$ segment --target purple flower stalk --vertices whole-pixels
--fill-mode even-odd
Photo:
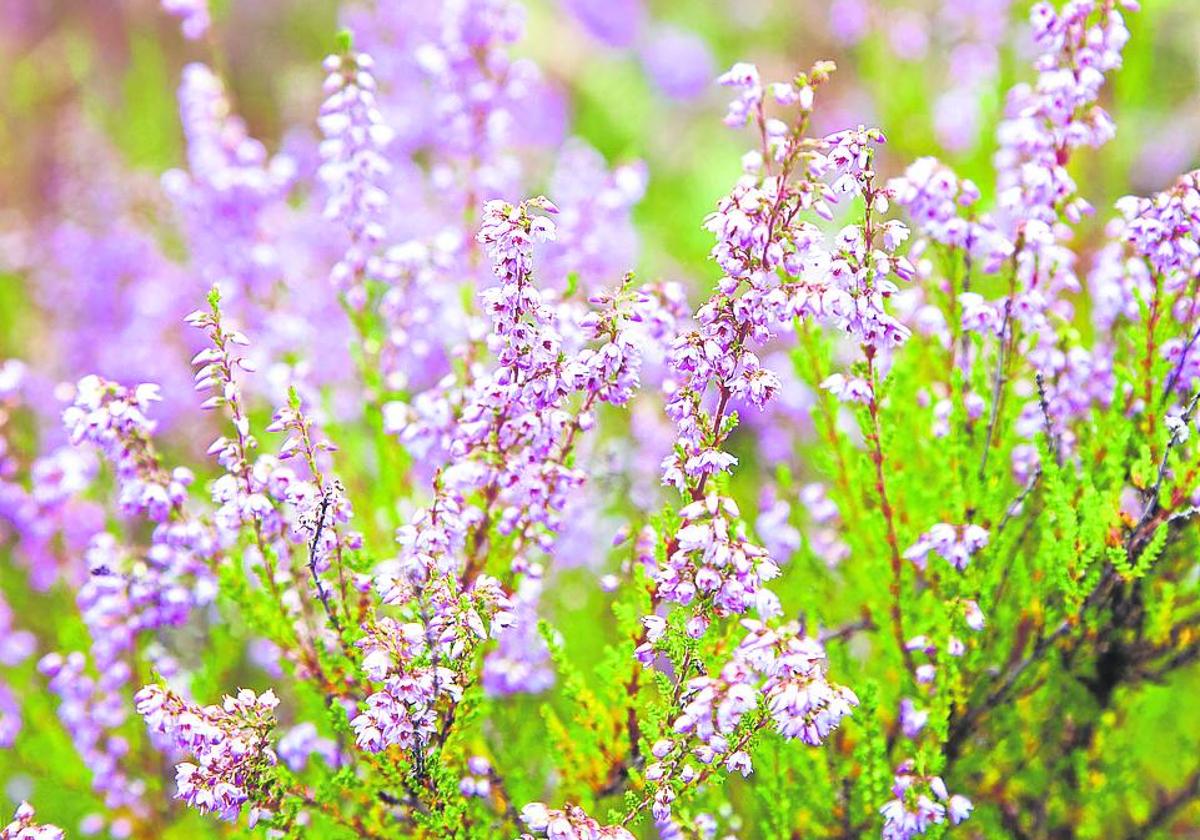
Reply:
[[[239,348],[247,346],[250,341],[239,331],[226,328],[219,305],[220,297],[215,286],[210,296],[210,309],[193,311],[186,319],[189,325],[207,332],[212,345],[193,356],[195,389],[212,394],[200,406],[206,410],[225,407],[233,426],[234,436],[215,438],[209,449],[225,472],[212,486],[213,501],[218,505],[214,520],[227,539],[232,539],[244,525],[250,525],[271,536],[283,530],[282,521],[267,492],[267,482],[252,460],[251,452],[258,447],[257,438],[252,434],[242,391],[235,377],[237,371],[253,371],[253,366],[242,357]]]
[[[252,690],[241,689],[235,697],[226,696],[222,704],[201,707],[153,683],[141,689],[135,698],[137,710],[151,732],[169,738],[178,750],[194,758],[194,762],[181,762],[176,765],[177,797],[202,813],[214,812],[223,820],[234,821],[244,804],[254,796],[257,802],[269,770],[278,760],[269,742],[275,723],[274,709],[279,703],[272,690],[257,696]]]
[[[596,402],[625,403],[638,384],[639,353],[622,326],[638,313],[642,298],[624,291],[592,296],[593,311],[578,320],[578,338],[559,331],[560,314],[532,284],[533,246],[554,236],[554,225],[547,217],[531,214],[531,209],[556,210],[546,199],[536,199],[517,206],[499,201],[489,202],[478,238],[491,258],[498,284],[480,295],[493,326],[488,345],[497,362],[454,397],[461,406],[447,447],[455,461],[434,479],[435,500],[396,534],[403,550],[393,569],[375,578],[384,603],[403,607],[412,619],[399,637],[396,625],[379,624],[373,632],[368,677],[386,683],[353,721],[360,745],[375,751],[395,742],[420,753],[433,732],[439,699],[457,703],[462,687],[447,662],[459,662],[491,635],[500,637],[500,650],[485,667],[485,685],[492,691],[509,690],[502,675],[517,665],[504,659],[515,645],[523,645],[536,621],[526,586],[516,600],[525,607],[514,615],[514,601],[492,577],[482,573],[488,528],[493,521],[501,534],[516,536],[512,572],[536,577],[539,567],[530,555],[556,531],[568,496],[582,484],[585,474],[566,465],[578,434],[592,426]],[[573,394],[584,394],[582,404],[572,411],[566,402]],[[474,492],[482,493],[482,507],[465,502]],[[525,681],[522,690],[536,689],[537,684]]]
[[[1014,228],[1020,221],[1037,221],[1051,227],[1057,223],[1060,213],[1075,222],[1091,208],[1076,193],[1076,185],[1065,168],[1072,150],[1081,146],[1100,146],[1112,138],[1115,129],[1110,117],[1097,103],[1106,72],[1119,68],[1128,33],[1118,6],[1137,8],[1126,0],[1076,0],[1065,5],[1060,15],[1048,2],[1037,3],[1031,11],[1035,42],[1041,51],[1035,63],[1039,73],[1034,85],[1018,85],[1009,93],[1008,118],[997,131],[1001,150],[996,154],[1000,208],[1010,215]]]
[[[686,783],[697,778],[698,772],[690,762],[694,760],[706,768],[720,764],[728,771],[748,775],[754,770],[746,746],[751,736],[768,723],[784,739],[798,738],[808,745],[819,746],[859,702],[851,690],[828,682],[825,675],[825,653],[819,641],[802,636],[795,622],[773,630],[759,621],[742,620],[747,633],[717,676],[694,677],[681,686],[680,712],[670,724],[675,737],[655,743],[652,752],[657,761],[646,767],[646,778],[655,784],[655,819],[664,820],[671,816],[674,793],[668,782],[677,778]],[[649,644],[656,642],[664,630],[661,619],[647,618]],[[758,719],[748,728],[743,725],[748,715],[755,714],[761,703],[766,708],[766,719]]]
[[[325,139],[321,145],[322,164],[318,174],[329,192],[324,215],[343,224],[349,234],[350,246],[331,273],[333,281],[356,309],[366,304],[365,280],[370,275],[379,275],[379,267],[372,262],[373,255],[385,236],[384,214],[388,201],[385,178],[391,170],[385,154],[394,133],[385,123],[375,100],[376,81],[372,73],[375,61],[365,53],[348,50],[343,54],[329,56],[323,64],[328,74],[325,83],[326,99],[322,105],[319,124]]]
[[[94,376],[87,376],[76,385],[74,403],[63,412],[63,422],[72,444],[78,446],[86,444],[104,454],[112,464],[121,483],[120,506],[130,516],[143,515],[155,522],[164,522],[181,509],[191,477],[185,470],[176,476],[168,475],[161,466],[151,440],[156,425],[146,417],[150,404],[161,399],[157,385],[145,384],[129,389]]]
[[[163,189],[180,210],[189,246],[191,262],[209,285],[222,284],[230,297],[249,299],[266,296],[279,280],[281,256],[273,223],[282,210],[296,174],[296,162],[284,154],[269,158],[264,145],[249,135],[243,121],[235,115],[221,79],[206,65],[195,63],[185,66],[179,92],[180,113],[187,144],[188,171],[170,170],[162,176]]]

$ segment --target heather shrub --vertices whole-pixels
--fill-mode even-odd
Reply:
[[[1116,133],[1140,119],[1187,124],[1157,92],[1143,91],[1162,24],[1199,22],[1187,3],[1074,0],[1062,4],[834,2],[811,42],[848,58],[840,68],[715,4],[682,27],[664,5],[572,0],[527,14],[515,0],[348,4],[336,14],[264,3],[249,24],[231,4],[162,0],[117,21],[133,36],[126,94],[145,123],[121,127],[99,104],[92,79],[46,112],[32,32],[56,32],[74,72],[91,62],[67,11],[12,13],[13,121],[27,120],[46,149],[36,178],[11,165],[14,202],[0,220],[5,312],[0,319],[0,776],[14,815],[2,838],[220,836],[434,838],[1195,837],[1200,816],[1196,713],[1200,465],[1193,437],[1200,387],[1200,175],[1163,171],[1196,155],[1188,140],[1147,145],[1135,172]],[[230,85],[241,65],[297,70],[275,112]],[[298,27],[257,57],[238,52],[238,25]],[[190,55],[170,79],[179,112],[155,117],[166,43]],[[733,48],[768,59],[718,72],[713,55]],[[145,139],[165,123],[180,133],[175,153]],[[580,44],[614,64],[578,71]]]

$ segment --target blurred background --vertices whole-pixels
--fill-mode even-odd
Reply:
[[[559,102],[557,118],[540,127],[540,142],[552,146],[579,134],[614,163],[640,158],[651,173],[646,196],[635,211],[642,242],[642,268],[651,273],[701,266],[710,244],[698,221],[726,189],[744,140],[719,122],[726,96],[711,80],[737,59],[758,62],[765,78],[783,78],[821,58],[834,59],[840,67],[818,110],[821,131],[863,123],[880,125],[891,140],[883,168],[898,168],[916,155],[937,154],[987,190],[993,130],[1007,87],[1030,76],[1026,0],[529,0],[526,32],[515,53],[535,58]],[[283,146],[287,131],[306,126],[315,134],[323,56],[332,51],[338,27],[354,24],[355,4],[318,0],[212,0],[213,28],[206,39],[189,42],[155,0],[0,0],[0,265],[19,269],[31,230],[57,207],[56,173],[78,165],[98,178],[147,179],[183,162],[184,148],[175,95],[183,65],[192,60],[208,61],[223,75],[250,133],[273,151]],[[1086,196],[1102,210],[1123,190],[1154,191],[1196,163],[1200,141],[1200,12],[1194,0],[1144,0],[1142,11],[1128,18],[1133,37],[1125,53],[1125,68],[1106,89],[1107,106],[1119,124],[1117,141],[1081,160]],[[435,0],[406,0],[404,4],[435,6]]]
[[[179,318],[200,303],[210,283],[234,273],[236,287],[269,286],[255,307],[233,309],[240,322],[267,321],[256,330],[277,405],[285,382],[303,379],[318,387],[350,376],[349,329],[326,279],[338,242],[320,216],[317,145],[323,57],[334,51],[342,27],[379,61],[384,117],[397,133],[389,243],[433,234],[426,208],[438,202],[404,171],[425,168],[438,140],[436,111],[413,57],[423,38],[435,37],[441,1],[210,0],[211,27],[192,40],[159,0],[0,0],[0,358],[20,358],[32,369],[24,397],[57,427],[62,385],[93,371],[114,380],[160,382],[166,399],[163,420],[194,417],[185,364],[198,337],[178,328]],[[827,132],[861,124],[881,126],[889,140],[878,166],[890,178],[918,156],[935,155],[978,184],[988,202],[995,131],[1010,86],[1033,78],[1028,0],[528,0],[510,52],[535,64],[536,79],[505,132],[504,150],[520,167],[508,190],[583,202],[625,166],[626,184],[617,183],[611,238],[590,242],[607,284],[632,265],[643,279],[680,281],[694,296],[715,278],[707,259],[712,237],[700,224],[736,177],[748,137],[721,123],[729,93],[713,80],[736,60],[757,62],[765,80],[785,79],[820,59],[834,59],[840,69],[822,91],[814,130]],[[1095,240],[1121,194],[1157,192],[1200,159],[1200,10],[1195,0],[1145,0],[1141,12],[1127,16],[1132,35],[1122,70],[1104,86],[1102,104],[1118,122],[1116,141],[1074,157],[1072,173],[1098,212],[1080,228],[1083,238]],[[189,217],[186,173],[203,167],[203,142],[189,147],[177,96],[186,66],[196,61],[211,66],[226,88],[216,110],[245,122],[232,129],[269,168],[286,160],[288,186],[253,194],[254,210],[208,206]],[[229,230],[197,231],[189,219],[224,213]],[[324,370],[302,369],[305,355],[322,358]],[[264,281],[255,275],[263,259],[274,273]]]

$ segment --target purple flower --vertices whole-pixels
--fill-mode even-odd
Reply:
[[[654,573],[659,598],[687,606],[698,596],[710,601],[717,615],[740,614],[755,606],[775,610],[762,597],[773,598],[762,584],[777,576],[780,570],[763,549],[738,534],[735,525],[740,513],[735,501],[713,494],[680,510],[682,525],[676,536],[677,549],[668,557],[665,565]]]
[[[1033,219],[1053,225],[1061,212],[1074,221],[1089,207],[1076,193],[1076,185],[1064,166],[1073,147],[1102,145],[1112,137],[1115,129],[1109,116],[1097,104],[1105,72],[1118,68],[1128,35],[1121,13],[1112,6],[1100,7],[1093,3],[1068,3],[1060,16],[1045,2],[1036,4],[1031,11],[1035,40],[1042,52],[1037,61],[1039,75],[1035,85],[1018,85],[1009,93],[1008,118],[998,129],[1000,149],[995,158],[998,169],[998,204],[1016,222]]]
[[[824,675],[825,653],[819,642],[810,638],[785,635],[777,657],[771,661],[766,671],[768,678],[763,687],[768,699],[768,706],[778,732],[785,738],[799,738],[809,745],[819,746],[859,702],[851,689],[829,683]],[[744,647],[759,646],[771,640],[774,634],[763,631],[756,635],[752,632],[743,643]]]
[[[767,120],[762,111],[763,86],[756,67],[741,62],[719,78],[720,83],[741,89],[725,121],[734,126],[757,120],[763,137],[763,148],[746,164],[747,174],[704,222],[718,238],[711,255],[725,274],[713,295],[696,313],[697,330],[676,336],[669,361],[678,381],[666,410],[680,432],[674,454],[664,461],[664,481],[692,493],[694,499],[711,474],[727,470],[735,461],[716,452],[733,427],[724,413],[730,398],[744,399],[761,408],[770,401],[781,384],[777,375],[765,369],[749,345],[766,343],[776,331],[799,317],[831,321],[869,347],[892,347],[906,339],[909,330],[884,311],[884,300],[897,290],[888,275],[911,277],[912,269],[907,260],[881,249],[866,249],[859,228],[845,228],[832,250],[818,227],[798,217],[804,209],[829,219],[839,193],[859,194],[865,188],[874,147],[884,139],[877,131],[862,129],[840,132],[819,142],[822,153],[800,173],[792,173],[791,163],[801,140],[780,120]],[[812,109],[812,86],[827,79],[830,68],[821,63],[799,85],[784,82],[771,88],[775,99],[797,109],[802,120]],[[898,246],[905,236],[901,224],[885,227],[884,248]],[[711,389],[719,395],[716,412],[708,411],[704,398]],[[871,203],[886,204],[882,191]]]
[[[590,35],[611,46],[621,48],[632,46],[636,40],[646,18],[646,12],[642,0],[560,0],[566,11],[576,19]]]
[[[521,810],[521,820],[529,830],[539,836],[544,836],[552,840],[577,840],[582,837],[591,840],[633,840],[633,835],[621,826],[603,826],[584,812],[580,807],[569,804],[561,810],[551,809],[539,801],[525,805]]]
[[[792,509],[786,500],[779,497],[777,489],[772,485],[767,485],[760,494],[759,505],[759,514],[755,523],[755,528],[769,554],[780,559],[789,558],[798,550],[801,544],[801,534],[790,522]]]
[[[646,73],[661,92],[672,99],[691,100],[699,96],[709,87],[713,74],[714,60],[708,45],[702,37],[688,30],[668,25],[658,25],[651,29],[641,43],[639,50]]]
[[[372,752],[379,752],[394,744],[408,751],[422,748],[436,732],[436,716],[433,707],[439,695],[445,695],[456,701],[461,697],[453,672],[446,668],[430,668],[415,671],[411,674],[397,674],[388,678],[383,689],[367,697],[363,710],[351,720],[358,748]]]
[[[582,289],[590,293],[615,284],[636,264],[639,240],[631,218],[634,206],[643,198],[648,175],[644,163],[634,162],[608,169],[601,153],[577,138],[567,141],[560,150],[549,188],[555,197],[555,236],[537,249],[541,285],[564,288],[573,274]]]
[[[147,417],[150,404],[160,399],[158,386],[146,383],[130,390],[95,376],[87,376],[76,385],[74,403],[63,412],[63,422],[72,444],[78,446],[86,444],[97,449],[110,459],[121,483],[121,508],[128,515],[143,515],[155,522],[164,522],[182,503],[190,477],[185,475],[182,482],[166,474],[160,465],[151,440],[156,425]]]
[[[379,275],[380,269],[372,260],[373,253],[385,236],[383,220],[388,201],[385,178],[391,170],[385,155],[386,149],[393,136],[377,106],[375,97],[374,60],[365,53],[349,51],[343,55],[331,55],[323,62],[328,75],[325,82],[326,99],[322,105],[319,124],[325,139],[321,145],[322,164],[318,174],[329,192],[324,211],[326,218],[337,220],[348,230],[350,246],[331,273],[334,284],[345,292],[352,305],[360,309],[366,302],[365,278],[369,274]]]
[[[164,11],[174,16],[181,18],[181,28],[185,37],[190,40],[196,40],[205,36],[211,25],[211,21],[207,0],[161,0],[161,4]]]
[[[1191,172],[1181,177],[1168,189],[1150,198],[1127,196],[1119,200],[1116,206],[1123,220],[1118,235],[1136,255],[1145,259],[1153,272],[1164,277],[1167,292],[1181,291],[1200,268],[1200,172]]]
[[[902,732],[906,738],[913,739],[923,730],[928,721],[930,714],[928,710],[917,709],[912,699],[905,697],[900,700],[900,714],[899,719]]]
[[[914,774],[913,761],[906,761],[897,768],[892,789],[895,798],[886,803],[880,810],[884,818],[882,836],[884,840],[907,840],[926,833],[932,825],[944,823],[948,812],[952,823],[956,825],[968,817],[972,808],[970,801],[959,795],[950,796],[944,783],[939,776],[918,776]]]
[[[744,777],[749,776],[753,771],[750,756],[744,751],[739,751],[729,755],[725,760],[725,768],[729,773],[738,772]]]
[[[966,820],[969,816],[974,807],[970,800],[960,794],[955,794],[950,797],[947,803],[947,813],[950,818],[952,824],[956,825]]]
[[[917,542],[904,552],[905,559],[910,559],[920,570],[925,568],[927,555],[932,552],[939,555],[957,569],[961,571],[965,569],[972,556],[988,544],[988,531],[977,525],[954,526],[946,523],[939,523],[921,536]]]
[[[938,242],[959,247],[968,247],[977,235],[976,224],[962,217],[962,210],[975,204],[979,199],[979,190],[970,180],[961,180],[947,167],[933,157],[923,157],[910,164],[901,178],[893,179],[889,185],[894,194],[896,202],[907,211],[909,217],[923,234]]]
[[[830,4],[829,15],[830,30],[836,39],[846,45],[854,45],[861,41],[870,29],[872,8],[868,0],[835,0]]]
[[[758,69],[755,65],[739,61],[717,79],[717,84],[741,89],[738,97],[729,104],[724,124],[734,127],[744,126],[757,115],[762,104],[763,90]]]
[[[34,808],[27,801],[22,801],[14,812],[12,821],[0,830],[0,839],[5,840],[63,840],[66,836],[65,832],[56,826],[48,824],[40,824],[35,821],[36,814]]]
[[[826,378],[820,385],[822,389],[831,392],[840,402],[856,402],[864,404],[868,404],[873,397],[873,393],[869,383],[863,379],[855,377],[847,377],[839,373],[835,373]]]
[[[549,652],[538,628],[538,609],[543,583],[538,577],[531,574],[522,580],[513,598],[512,623],[499,632],[495,649],[486,656],[483,667],[482,682],[485,692],[492,696],[522,693],[537,694],[547,690],[554,684],[554,672],[549,660]]]
[[[145,720],[149,731],[172,741],[178,750],[195,758],[195,762],[182,762],[176,765],[176,797],[202,813],[214,812],[228,822],[236,819],[242,807],[265,781],[265,775],[278,759],[268,740],[275,724],[274,708],[279,704],[272,690],[259,695],[248,689],[241,689],[236,696],[226,696],[220,706],[199,706],[153,683],[141,689],[135,698],[137,711]]]
[[[693,678],[686,683],[682,713],[672,724],[675,731],[698,739],[702,743],[696,755],[704,763],[727,752],[728,740],[748,712],[756,707],[760,696],[765,698],[775,730],[786,739],[799,738],[809,745],[818,745],[848,716],[858,700],[849,689],[829,683],[825,676],[825,653],[819,642],[799,635],[795,622],[773,631],[757,621],[743,620],[748,632],[718,676]]]
[[[319,756],[331,767],[336,768],[343,761],[335,742],[331,739],[320,736],[315,725],[309,722],[304,722],[293,727],[284,733],[279,739],[277,747],[278,756],[287,767],[295,773],[304,769],[313,755]]]
[[[163,190],[178,208],[183,219],[192,264],[210,285],[220,283],[232,297],[264,295],[279,279],[281,255],[270,222],[284,204],[297,172],[295,162],[283,154],[270,158],[263,144],[249,135],[243,122],[234,114],[222,81],[208,66],[194,62],[184,68],[178,98],[187,147],[188,170],[170,170],[161,177]]]

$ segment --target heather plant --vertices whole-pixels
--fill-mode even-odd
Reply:
[[[944,4],[961,73],[937,97],[932,131],[847,119],[838,88],[848,71],[828,59],[772,73],[740,60],[718,76],[701,35],[652,21],[640,2],[562,2],[594,40],[631,53],[665,100],[690,100],[715,81],[738,153],[693,162],[721,184],[716,201],[657,205],[654,166],[609,160],[583,137],[553,139],[563,91],[524,51],[526,10],[515,0],[350,4],[320,38],[331,54],[308,69],[305,116],[276,143],[256,139],[221,60],[226,9],[199,0],[163,0],[155,9],[199,55],[178,73],[179,157],[149,180],[80,114],[54,164],[48,212],[14,215],[2,299],[39,327],[0,318],[0,779],[14,815],[0,836],[496,838],[1194,837],[1200,820],[1197,734],[1200,466],[1194,433],[1200,390],[1200,172],[1115,200],[1095,164],[1126,116],[1110,107],[1140,10],[1132,0],[1038,2],[1012,28],[1013,83],[989,125],[983,65],[1007,44],[1008,2]],[[875,19],[912,10],[840,0],[829,11],[833,39],[858,44]],[[700,231],[704,260],[654,261]],[[984,124],[992,129],[985,166],[962,153]],[[892,51],[920,58],[913,29],[896,26]]]

